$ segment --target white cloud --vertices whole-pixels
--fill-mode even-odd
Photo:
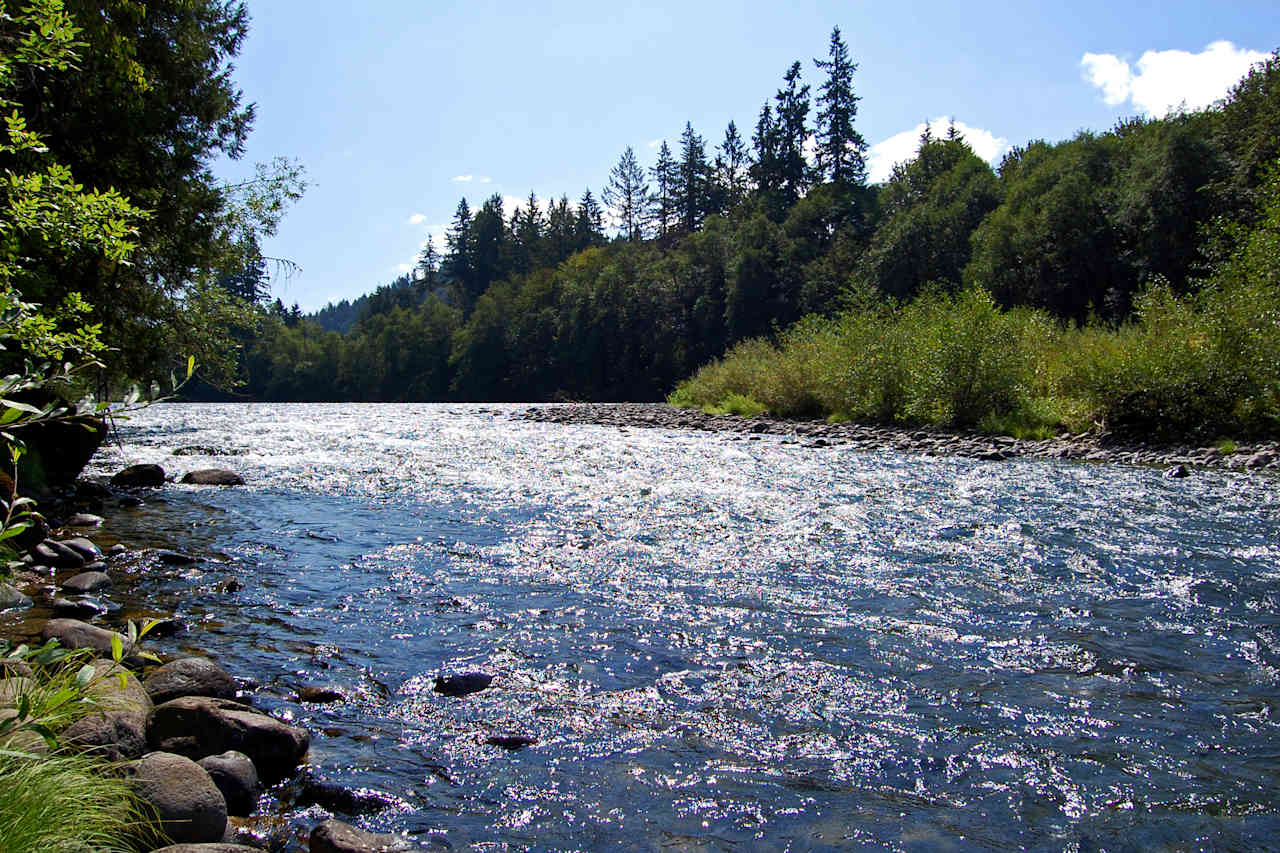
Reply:
[[[452,182],[461,183],[471,183],[474,179],[474,175],[468,174],[463,175],[458,175],[452,178]]]
[[[1128,62],[1115,55],[1086,53],[1081,60],[1082,75],[1086,81],[1102,90],[1104,102],[1117,107],[1127,101],[1147,116],[1162,117],[1184,104],[1191,110],[1207,107],[1225,95],[1230,87],[1248,72],[1251,66],[1266,59],[1269,54],[1237,47],[1228,40],[1210,43],[1200,54],[1179,50],[1147,51],[1139,58],[1135,71]]]
[[[478,182],[482,184],[487,184],[491,183],[492,179],[487,176],[481,176],[477,178]]]
[[[868,179],[872,184],[887,181],[895,164],[913,159],[919,148],[919,140],[925,129],[923,121],[915,127],[901,132],[872,146],[868,153]],[[979,157],[994,165],[1011,149],[1008,140],[982,128],[973,127],[944,115],[933,119],[929,123],[936,138],[944,137],[951,123]]]
[[[413,264],[401,263],[396,265],[395,269],[398,274],[402,275],[410,272],[413,268]]]
[[[413,213],[408,219],[406,224],[411,225],[419,225],[425,222],[426,218],[425,214],[419,213]]]
[[[654,139],[647,143],[647,147],[651,149],[655,149],[659,148],[664,141],[663,139]]]
[[[509,220],[517,207],[522,209],[527,206],[527,196],[519,198],[508,195],[503,195],[503,206],[504,216]],[[538,197],[537,202],[539,209],[544,215],[548,212],[549,198]]]

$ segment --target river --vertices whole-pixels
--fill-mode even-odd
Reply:
[[[137,509],[110,509],[103,534],[135,544],[177,546],[207,558],[197,566],[156,571],[131,583],[131,599],[178,613],[191,630],[152,643],[164,655],[199,649],[256,685],[257,703],[312,730],[311,772],[323,779],[382,792],[387,808],[346,820],[460,849],[917,850],[1259,849],[1280,839],[1280,496],[1276,478],[1221,471],[1168,481],[1155,469],[1029,460],[995,462],[808,447],[784,438],[520,422],[517,405],[157,405],[136,415],[93,463],[101,474],[135,462],[160,462],[171,474],[218,464],[241,472],[247,488],[169,487]],[[495,675],[491,688],[461,699],[433,693],[434,676],[471,669]],[[293,701],[302,685],[335,686],[347,699],[327,706]],[[514,752],[484,741],[504,732],[537,739]],[[212,446],[230,455],[172,456],[188,445]],[[288,814],[299,825],[322,816],[315,806]]]

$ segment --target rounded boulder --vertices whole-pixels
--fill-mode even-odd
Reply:
[[[190,657],[166,663],[152,672],[143,684],[155,703],[160,704],[186,696],[205,696],[223,699],[234,699],[238,688],[232,676],[214,662],[204,658]]]
[[[140,798],[154,808],[161,830],[170,840],[181,843],[219,842],[225,835],[227,823],[227,808],[223,796],[207,772],[193,761],[183,756],[165,752],[152,752],[144,756],[132,767],[132,786]]]

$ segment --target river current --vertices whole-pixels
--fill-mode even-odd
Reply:
[[[386,808],[342,819],[454,849],[895,850],[1252,849],[1280,845],[1280,485],[1274,478],[1221,471],[1166,481],[1159,470],[1036,460],[987,461],[807,447],[789,438],[523,423],[519,405],[157,405],[136,415],[93,463],[101,474],[131,463],[158,462],[170,472],[229,466],[249,480],[243,489],[171,486],[139,508],[111,510],[102,534],[138,545],[176,546],[206,558],[194,567],[158,569],[130,587],[134,600],[179,614],[191,631],[152,642],[165,655],[199,649],[256,686],[257,703],[312,731],[311,774],[339,784],[382,792]],[[494,674],[491,688],[460,699],[433,693],[434,676],[467,670]],[[335,686],[347,698],[326,706],[295,701],[297,688]],[[497,733],[537,739],[514,752],[485,742]],[[324,817],[314,805],[288,814],[299,825]],[[227,455],[172,455],[195,444]]]

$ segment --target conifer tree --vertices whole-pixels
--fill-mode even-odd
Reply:
[[[677,213],[680,229],[686,233],[691,233],[700,227],[711,204],[710,167],[706,158],[705,147],[702,137],[694,132],[691,123],[687,122],[681,138],[682,156],[676,174],[675,194],[677,199]]]
[[[473,290],[474,274],[472,263],[472,215],[465,197],[459,201],[452,223],[446,234],[447,255],[442,266],[445,277],[452,281],[460,303],[465,303],[467,294]]]
[[[650,202],[649,189],[645,176],[632,148],[629,145],[611,172],[604,194],[604,199],[625,239],[634,242],[644,238],[646,213]]]
[[[782,182],[779,160],[779,131],[770,104],[766,102],[761,109],[752,139],[754,155],[749,171],[759,193],[768,200],[774,197],[781,188]]]
[[[650,171],[655,189],[652,199],[652,209],[651,218],[655,226],[658,239],[663,240],[674,230],[678,217],[677,188],[680,178],[679,168],[665,139],[660,146],[657,161]]]
[[[854,94],[852,79],[858,65],[850,60],[847,47],[842,40],[839,27],[832,30],[828,61],[814,59],[817,68],[827,71],[827,78],[820,88],[817,103],[818,107],[816,136],[818,169],[823,176],[839,186],[865,185],[867,143],[854,127],[859,97]]]
[[[716,198],[715,208],[720,211],[728,211],[737,206],[745,196],[747,187],[748,153],[734,122],[730,121],[726,130],[724,140],[719,147],[714,166],[714,187]]]
[[[810,184],[810,168],[804,156],[804,146],[808,136],[807,119],[810,108],[809,85],[799,85],[801,66],[798,61],[793,63],[784,77],[785,86],[775,94],[776,114],[778,171],[782,193],[788,207],[802,196]]]
[[[580,250],[598,245],[604,241],[604,211],[588,187],[579,201],[574,229],[575,235],[575,249]]]

